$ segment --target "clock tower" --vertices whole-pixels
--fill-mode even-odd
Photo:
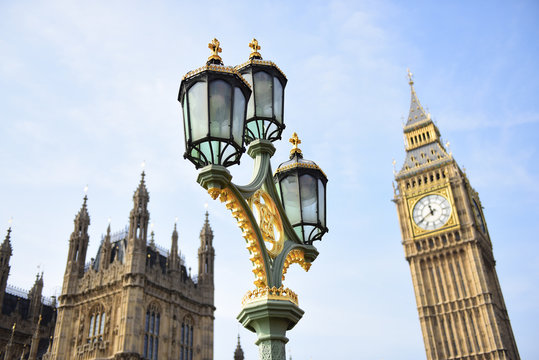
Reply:
[[[410,267],[427,359],[505,359],[518,360],[519,356],[496,272],[492,246],[478,193],[471,187],[466,175],[443,144],[438,128],[420,104],[413,85],[412,74],[408,73],[411,89],[411,103],[409,115],[404,128],[406,157],[402,169],[395,173],[396,186],[394,198],[397,208],[406,260]]]

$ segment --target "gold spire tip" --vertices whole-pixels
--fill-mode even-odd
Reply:
[[[208,61],[215,60],[219,60],[217,61],[222,62],[222,58],[219,55],[222,51],[219,40],[218,41],[215,37],[208,45],[208,48],[212,51],[212,55],[208,58]]]
[[[290,152],[292,154],[297,153],[301,154],[302,151],[298,147],[299,144],[301,144],[301,140],[298,137],[296,132],[294,132],[292,136],[289,140],[289,142],[293,144],[293,147]]]
[[[255,58],[260,59],[262,59],[261,54],[257,51],[261,49],[261,48],[257,39],[253,38],[251,42],[250,41],[249,46],[251,49],[251,53],[249,57],[250,60]]]
[[[413,74],[408,67],[407,72],[408,77],[409,81],[409,84],[412,85],[414,84],[413,78]]]

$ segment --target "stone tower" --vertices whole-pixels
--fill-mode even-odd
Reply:
[[[238,341],[237,346],[234,353],[234,360],[244,360],[244,353],[241,347],[240,342],[240,337],[238,333]]]
[[[403,167],[395,176],[397,184],[394,198],[397,208],[406,259],[409,263],[426,351],[427,359],[520,359],[495,269],[492,246],[478,193],[472,188],[465,174],[443,144],[437,127],[421,105],[414,89],[412,77],[410,72],[411,104],[408,119],[404,129],[406,156]]]
[[[213,269],[214,251],[212,245],[213,236],[207,216],[201,234],[201,247],[199,251],[199,270],[198,279],[190,275],[179,252],[176,224],[172,233],[171,249],[167,251],[157,245],[152,237],[149,243],[147,238],[150,215],[148,207],[149,198],[144,171],[133,197],[133,207],[129,215],[129,225],[124,229],[112,234],[109,223],[95,257],[85,265],[86,250],[89,240],[88,231],[89,219],[85,196],[82,208],[75,219],[75,230],[71,236],[64,286],[59,300],[58,315],[52,347],[42,359],[49,360],[71,359],[80,360],[113,359],[118,360],[158,359],[213,360],[213,338],[214,302]]]
[[[214,265],[215,251],[213,247],[213,232],[210,226],[208,218],[210,214],[206,211],[204,224],[200,233],[200,246],[198,252],[198,264],[199,268],[198,273],[198,283],[203,296],[206,303],[214,305]],[[209,316],[209,312],[204,319],[202,334],[203,342],[208,344],[207,351],[205,348],[203,355],[203,359],[211,359],[213,356],[213,318]]]
[[[10,269],[10,259],[12,255],[12,248],[10,240],[11,227],[7,229],[7,234],[4,241],[0,246],[0,312],[1,314],[3,301],[9,275]]]

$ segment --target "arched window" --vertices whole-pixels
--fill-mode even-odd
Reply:
[[[160,314],[159,310],[156,304],[151,304],[148,308],[146,313],[145,324],[144,349],[144,359],[153,360],[158,360],[159,340]]]
[[[103,339],[104,328],[105,324],[106,316],[103,305],[99,304],[91,308],[89,316],[87,343],[92,343],[98,341],[102,341]]]
[[[191,317],[185,317],[183,321],[182,320],[180,339],[180,360],[193,360],[193,340],[194,336],[193,329],[193,321]]]

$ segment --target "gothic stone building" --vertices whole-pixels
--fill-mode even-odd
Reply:
[[[10,270],[10,261],[13,251],[11,244],[11,228],[9,228],[4,241],[0,246],[0,359],[4,360],[21,359],[35,360],[41,357],[47,350],[49,339],[54,330],[56,314],[56,304],[54,298],[48,298],[42,297],[43,281],[43,274],[38,274],[32,289],[28,292],[7,284]]]
[[[406,148],[406,158],[402,170],[396,174],[397,187],[394,200],[397,207],[406,259],[409,263],[426,351],[427,359],[520,359],[496,272],[492,246],[478,193],[471,186],[466,175],[442,143],[439,130],[420,104],[414,89],[410,73],[411,105],[408,119],[404,129]]]
[[[174,225],[169,254],[155,246],[152,233],[149,244],[147,240],[149,216],[148,208],[149,196],[145,183],[143,171],[140,183],[133,197],[134,204],[130,214],[128,230],[111,236],[110,225],[95,258],[86,266],[86,254],[89,240],[88,229],[90,222],[85,195],[83,204],[74,221],[74,230],[70,237],[68,257],[59,304],[53,346],[43,359],[65,360],[70,359],[150,359],[213,360],[214,282],[214,260],[213,235],[207,216],[200,235],[201,243],[198,254],[199,268],[198,279],[193,279],[188,272],[178,252],[178,234]]]

